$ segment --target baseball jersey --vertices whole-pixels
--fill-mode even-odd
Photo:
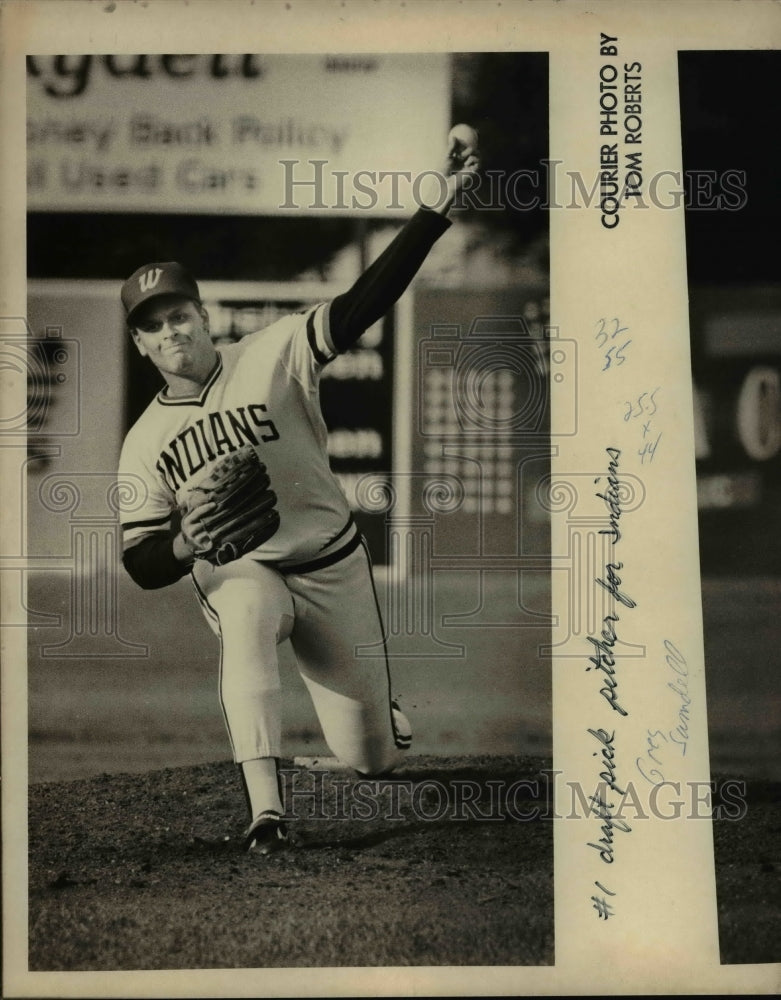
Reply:
[[[170,534],[174,509],[182,505],[189,488],[204,477],[217,460],[247,444],[254,446],[266,467],[277,498],[281,524],[275,535],[255,550],[258,560],[296,563],[313,558],[344,537],[351,513],[344,493],[330,469],[327,450],[327,432],[320,408],[318,388],[322,367],[336,355],[328,325],[329,305],[323,303],[303,313],[289,316],[232,344],[219,347],[215,369],[195,397],[169,397],[163,388],[125,437],[119,464],[119,481],[127,481],[126,495],[134,498],[120,513],[125,551],[154,533]]]

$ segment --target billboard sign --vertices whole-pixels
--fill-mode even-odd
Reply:
[[[253,214],[297,213],[399,215],[414,212],[416,186],[425,172],[440,169],[448,127],[450,72],[446,53],[361,55],[34,55],[27,59],[28,99],[27,129],[29,209],[51,211]]]

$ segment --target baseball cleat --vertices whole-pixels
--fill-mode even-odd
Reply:
[[[285,823],[277,811],[265,811],[254,820],[246,832],[244,839],[244,850],[249,853],[267,855],[283,850],[290,846],[290,842]]]
[[[411,746],[412,738],[412,731],[411,726],[407,718],[401,710],[397,702],[394,699],[391,703],[395,745],[402,750],[407,750]]]

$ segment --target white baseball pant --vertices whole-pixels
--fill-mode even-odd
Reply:
[[[407,720],[392,709],[389,672],[384,646],[382,623],[366,543],[361,539],[354,550],[338,561],[310,572],[287,573],[247,556],[219,568],[200,560],[195,565],[193,577],[204,613],[221,640],[220,698],[235,762],[281,755],[282,703],[277,646],[289,637],[301,675],[309,691],[328,747],[341,761],[364,775],[379,775],[397,767],[410,740]],[[371,646],[374,656],[357,655],[356,648]]]

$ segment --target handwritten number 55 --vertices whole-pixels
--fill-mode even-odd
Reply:
[[[602,371],[607,370],[615,360],[616,366],[623,364],[626,359],[625,355],[622,353],[628,346],[632,340],[628,340],[619,347],[611,346],[605,354],[605,364],[603,367]]]

